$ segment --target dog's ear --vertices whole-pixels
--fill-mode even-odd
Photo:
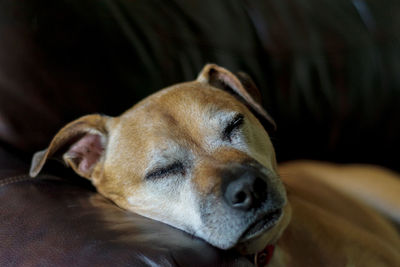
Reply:
[[[235,75],[226,69],[219,66],[215,64],[207,64],[200,73],[197,78],[197,82],[206,83],[212,86],[219,88],[228,92],[235,95],[239,96],[242,101],[255,112],[264,119],[267,120],[276,130],[276,124],[272,118],[265,110],[262,106],[261,99],[261,95],[255,84],[252,80],[246,73],[240,72]]]
[[[68,124],[59,131],[55,136],[47,149],[37,152],[33,157],[30,170],[30,177],[36,177],[49,157],[61,157],[66,164],[70,166],[73,170],[81,176],[86,178],[91,179],[92,173],[95,167],[104,157],[103,157],[108,137],[106,124],[109,117],[98,115],[87,115]]]

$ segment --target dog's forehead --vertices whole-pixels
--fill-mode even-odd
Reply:
[[[247,108],[233,96],[228,93],[216,88],[197,82],[188,82],[166,88],[148,97],[123,114],[122,118],[126,120],[131,120],[136,123],[130,126],[140,125],[141,128],[148,128],[149,132],[164,133],[160,128],[169,127],[165,130],[170,132],[174,127],[189,128],[197,132],[205,131],[202,122],[207,121],[223,116],[229,117],[233,113],[238,112],[247,113]],[[196,126],[202,127],[202,129],[196,129]]]
[[[177,116],[197,115],[198,112],[213,115],[214,113],[219,111],[241,109],[243,105],[232,95],[220,89],[210,86],[210,85],[197,82],[188,82],[166,88],[146,99],[150,104],[148,104],[147,108],[153,109],[155,108],[163,112]]]
[[[246,114],[246,112],[250,113],[245,106],[233,96],[219,89],[196,82],[189,82],[166,88],[146,98],[114,120],[114,130],[110,133],[109,146],[109,154],[118,154],[120,159],[127,164],[126,169],[135,174],[138,178],[143,177],[153,155],[164,157],[170,155],[183,155],[185,151],[203,151],[209,143],[209,138],[217,138],[222,126],[221,120],[231,117],[238,112]],[[111,166],[115,163],[121,162],[109,157],[106,163]],[[134,158],[135,164],[133,169],[128,163]],[[122,177],[127,175],[117,175]]]

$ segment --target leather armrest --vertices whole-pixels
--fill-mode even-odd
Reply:
[[[121,209],[91,189],[74,182],[78,179],[72,177],[70,181],[59,177],[48,175],[41,175],[37,178],[31,178],[27,175],[5,176],[3,171],[3,177],[0,177],[0,266],[224,266],[244,266],[250,263],[243,258],[237,258],[236,254],[232,252],[219,250],[198,239],[167,225],[135,214]]]

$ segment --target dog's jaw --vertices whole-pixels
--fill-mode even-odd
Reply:
[[[287,203],[284,208],[281,217],[274,227],[255,237],[251,239],[238,243],[235,247],[241,254],[245,255],[254,254],[264,249],[268,245],[275,245],[283,233],[290,222],[292,213],[290,203]]]

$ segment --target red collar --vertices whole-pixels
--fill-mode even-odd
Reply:
[[[273,255],[275,247],[275,245],[267,245],[263,250],[255,254],[254,255],[254,259],[253,259],[255,266],[260,267],[264,267],[268,265]]]

